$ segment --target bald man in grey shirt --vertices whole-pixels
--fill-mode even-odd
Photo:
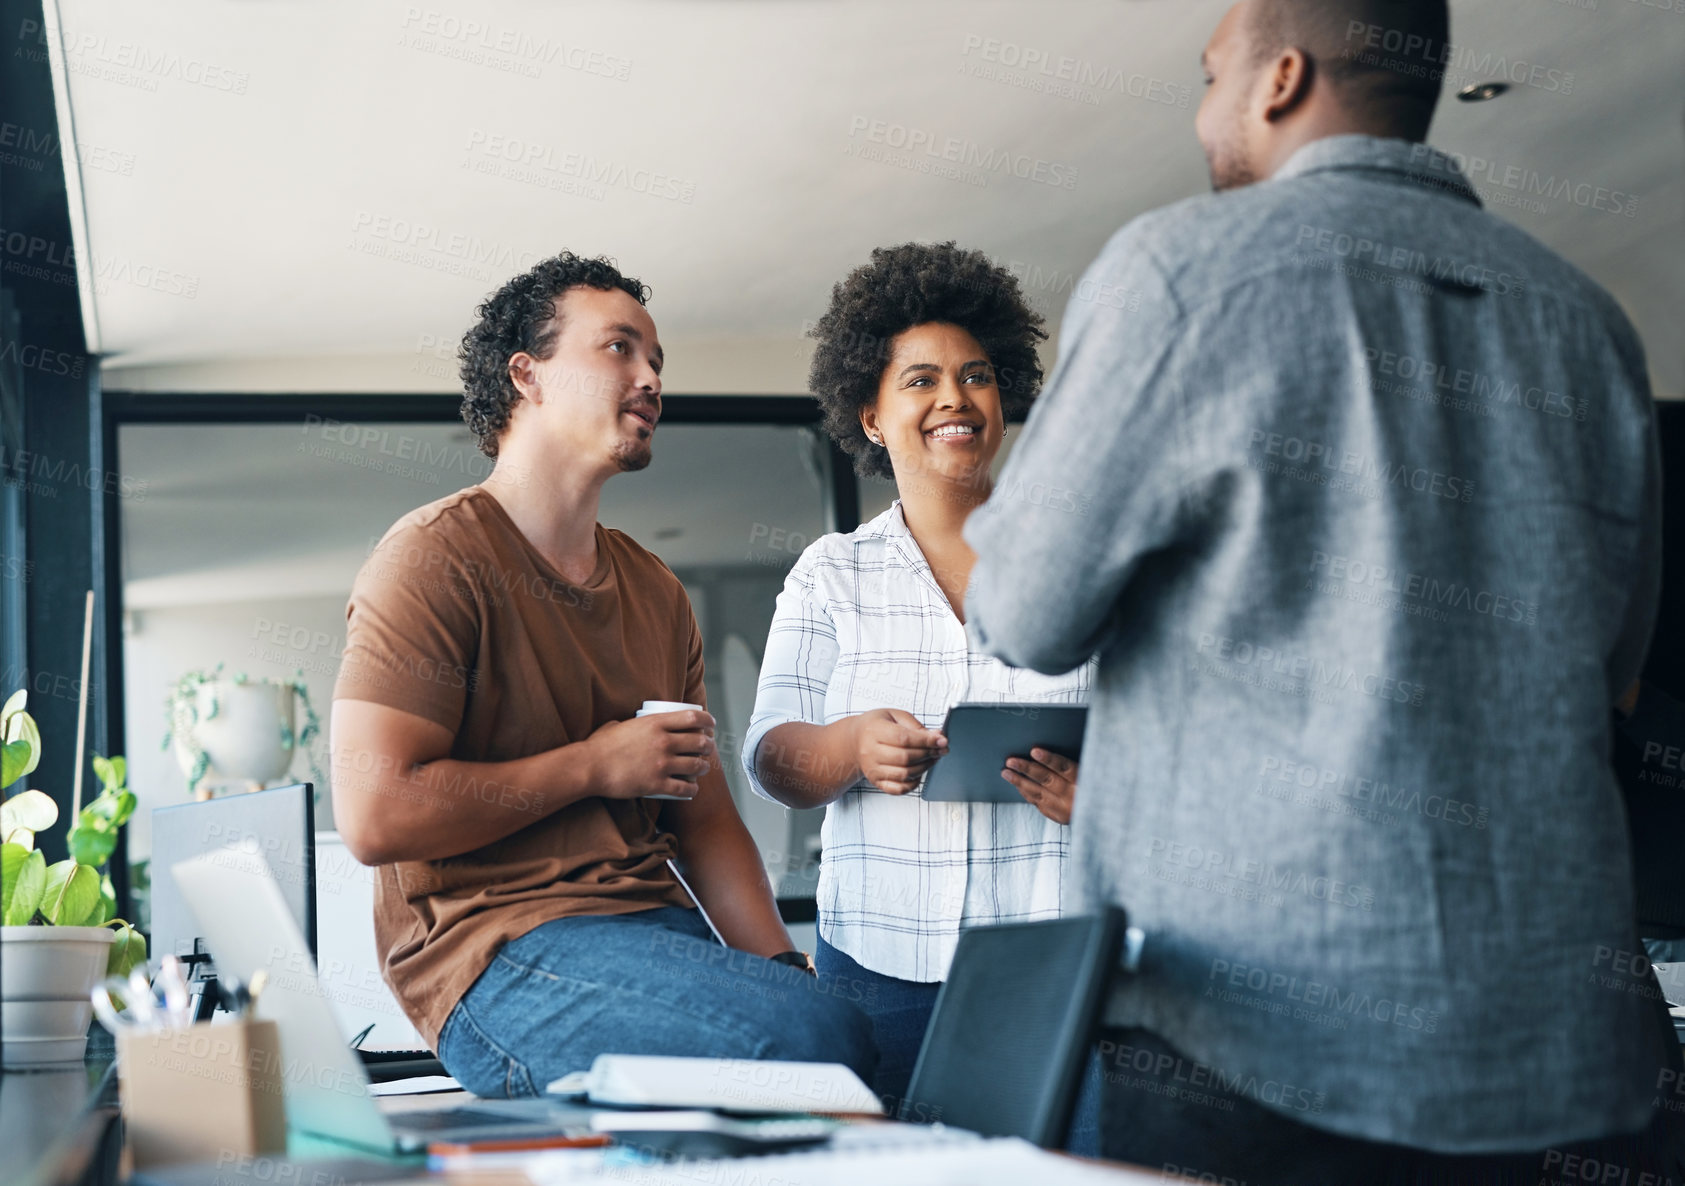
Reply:
[[[1115,991],[1106,1057],[1109,1154],[1257,1183],[1547,1180],[1602,1157],[1640,1177],[1651,1138],[1603,1140],[1645,1130],[1665,1089],[1661,1014],[1635,932],[1626,820],[1610,764],[1610,707],[1637,675],[1654,619],[1659,581],[1659,475],[1650,392],[1638,339],[1608,293],[1512,225],[1488,214],[1452,161],[1424,145],[1448,32],[1443,4],[1344,0],[1246,0],[1225,17],[1204,54],[1211,87],[1196,121],[1219,192],[1135,220],[1106,245],[1065,314],[1057,368],[994,492],[964,531],[978,556],[966,610],[977,643],[1010,663],[1052,673],[1100,655],[1072,831],[1087,904],[1119,903],[1147,933],[1142,966]]]

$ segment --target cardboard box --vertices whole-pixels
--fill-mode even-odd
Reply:
[[[225,1024],[204,1023],[176,1029],[124,1030],[117,1038],[120,1096],[128,1143],[137,1169],[188,1161],[212,1161],[227,1154],[285,1153],[287,1139],[280,1041],[275,1021],[246,1019]]]

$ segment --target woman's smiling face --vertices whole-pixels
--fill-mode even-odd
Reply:
[[[999,449],[1004,428],[999,389],[992,364],[977,339],[958,325],[933,322],[910,327],[892,339],[889,360],[882,373],[875,403],[860,410],[861,423],[868,437],[887,449],[899,486],[921,475],[974,486],[980,498],[988,493],[988,468]]]

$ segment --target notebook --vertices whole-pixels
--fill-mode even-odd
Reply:
[[[719,1058],[691,1058],[635,1055],[599,1055],[588,1072],[570,1074],[547,1084],[548,1094],[587,1099],[592,1103],[622,1106],[672,1108],[712,1108],[725,1111],[767,1113],[884,1114],[883,1105],[866,1084],[843,1064]]]

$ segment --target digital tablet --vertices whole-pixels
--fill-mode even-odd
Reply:
[[[1034,703],[961,703],[950,709],[941,731],[949,742],[948,752],[931,766],[924,777],[922,795],[926,801],[951,801],[1025,803],[1018,789],[1001,777],[1007,757],[1028,757],[1032,748],[1039,747],[1075,760],[1080,757],[1087,712],[1085,705]]]

